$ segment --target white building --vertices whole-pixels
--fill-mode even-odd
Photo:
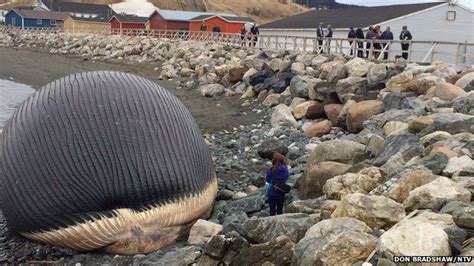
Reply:
[[[413,41],[446,42],[453,42],[474,44],[474,10],[451,1],[447,2],[369,7],[363,7],[325,10],[314,10],[268,23],[260,26],[260,35],[280,35],[306,37],[316,37],[316,28],[320,21],[325,25],[331,24],[334,30],[333,38],[347,38],[349,27],[357,28],[361,23],[364,27],[365,34],[369,25],[380,25],[382,30],[389,26],[392,30],[395,39],[398,39],[402,26],[406,25],[413,36]],[[439,43],[435,48],[434,60],[441,60],[452,63],[456,60],[455,54],[457,49],[470,55],[474,55],[474,46],[463,45],[459,46]],[[413,44],[411,57],[412,61],[422,61],[431,48],[433,44]],[[470,57],[461,59],[458,63],[474,64],[474,58]]]
[[[5,20],[5,16],[7,12],[8,14],[8,10],[4,10],[0,9],[0,24],[4,24]]]

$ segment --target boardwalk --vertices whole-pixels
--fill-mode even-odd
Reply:
[[[388,53],[388,60],[392,60],[402,54],[401,45],[402,41],[396,40],[360,40],[344,38],[338,38],[324,39],[322,45],[318,45],[318,39],[316,38],[275,35],[262,35],[258,36],[257,40],[245,38],[239,34],[222,33],[216,34],[211,32],[189,31],[155,30],[148,30],[126,29],[118,30],[96,31],[75,29],[65,32],[68,34],[83,35],[81,34],[97,34],[135,36],[148,36],[158,38],[192,40],[200,42],[216,42],[245,49],[280,50],[303,52],[313,52],[319,54],[338,54],[347,57],[356,57],[359,49],[370,60],[376,60],[383,61],[384,53]],[[474,43],[464,43],[409,40],[408,60],[421,63],[432,63],[436,61],[443,61],[454,64],[465,64],[469,65],[474,64]],[[12,34],[24,32],[41,32],[51,34],[60,33],[64,32],[64,29],[30,29],[4,28],[4,30]],[[362,48],[358,48],[357,43],[359,42],[371,44],[369,49]],[[374,49],[374,43],[380,43],[380,49]]]

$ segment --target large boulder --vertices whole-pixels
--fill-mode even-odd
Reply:
[[[474,116],[458,113],[438,113],[436,116],[435,121],[423,130],[417,134],[422,137],[432,133],[436,131],[443,131],[447,132],[451,134],[456,134],[465,132],[474,133]]]
[[[332,199],[339,200],[346,195],[354,193],[361,193],[366,194],[368,193],[380,185],[383,180],[383,178],[379,170],[375,167],[370,167],[361,170],[357,173],[346,173],[332,178],[326,181],[326,183],[323,188],[323,191],[327,199]]]
[[[250,68],[249,70],[244,73],[246,74],[244,74],[242,79],[245,84],[247,85],[251,85],[250,82],[250,77],[251,77],[259,71],[254,68]]]
[[[308,108],[313,105],[316,104],[318,104],[318,102],[312,101],[308,101],[304,102],[295,106],[294,107],[292,111],[293,115],[297,120],[300,119],[304,118],[306,116]]]
[[[205,244],[211,240],[215,235],[219,234],[223,231],[223,227],[222,225],[211,222],[205,220],[199,219],[192,227],[190,231],[188,239],[188,243],[191,245],[201,245]]]
[[[333,125],[336,125],[338,122],[338,118],[341,111],[343,107],[343,105],[339,104],[328,104],[324,106],[324,111],[326,115],[326,117],[330,120]]]
[[[371,235],[371,229],[362,222],[351,218],[336,218],[319,222],[308,230],[305,236],[294,248],[293,262],[292,265],[351,265],[361,260],[365,260],[376,246],[377,238]]]
[[[409,132],[413,133],[417,133],[423,130],[429,126],[434,122],[436,118],[436,114],[430,114],[430,115],[418,117],[419,118],[415,118],[410,121],[408,127]]]
[[[389,79],[386,85],[386,89],[389,91],[394,92],[404,92],[407,90],[407,86],[412,79],[413,79],[413,75],[412,72],[406,71],[405,71]]]
[[[287,236],[283,235],[277,237],[271,241],[261,244],[251,245],[242,249],[238,255],[233,258],[231,265],[291,265],[293,254],[293,250],[295,243]]]
[[[290,82],[290,89],[291,95],[292,97],[309,98],[309,91],[313,89],[316,79],[310,76],[303,76],[297,75],[292,78]]]
[[[474,91],[470,91],[470,92],[464,95],[460,96],[453,100],[453,111],[456,112],[465,114],[474,115]]]
[[[307,214],[297,213],[290,213],[281,215],[259,218],[253,217],[247,220],[243,225],[243,234],[246,238],[251,240],[255,243],[264,243],[272,240],[279,236],[284,235],[288,236],[293,242],[297,243],[302,238],[303,238],[306,232],[316,221]]]
[[[367,75],[369,68],[370,64],[367,60],[357,57],[353,59],[352,59],[345,64],[345,68],[348,73],[349,77],[364,77]]]
[[[367,77],[367,81],[369,85],[374,84],[381,82],[385,80],[387,76],[387,69],[385,64],[370,64],[368,70]]]
[[[322,120],[324,121],[317,122],[312,124],[304,130],[304,136],[307,138],[320,137],[327,134],[331,132],[332,123],[328,120]]]
[[[427,95],[428,98],[438,97],[439,99],[447,101],[451,101],[460,96],[462,96],[466,94],[466,92],[461,88],[452,84],[445,82],[441,83],[440,83],[428,90]]]
[[[427,170],[409,170],[404,172],[397,176],[397,182],[389,188],[389,189],[384,195],[395,200],[400,203],[404,202],[408,196],[410,191],[414,190],[416,188],[431,182],[436,179],[435,178],[431,171]]]
[[[281,94],[274,93],[276,94],[272,94],[268,95],[262,103],[263,106],[268,107],[272,107],[278,105],[280,102]]]
[[[348,74],[343,64],[337,64],[333,66],[329,72],[326,78],[327,81],[330,82],[334,83],[341,79],[342,79],[346,78]]]
[[[289,86],[291,81],[294,76],[292,73],[286,72],[279,72],[273,76],[264,80],[264,88],[269,91],[272,90],[276,93],[282,93]]]
[[[308,167],[311,168],[315,164],[326,161],[333,161],[348,164],[355,164],[365,160],[365,156],[364,152],[365,146],[359,143],[347,140],[333,140],[331,141],[327,141],[320,144],[313,150],[308,159],[307,162]]]
[[[422,155],[424,151],[424,146],[416,136],[410,133],[395,135],[388,137],[373,160],[372,163],[375,165],[380,166],[384,164],[393,156],[398,153],[401,153],[402,157],[406,161],[418,155]]]
[[[367,100],[369,101],[364,101],[353,104],[348,110],[346,120],[347,129],[353,133],[357,133],[363,129],[363,124],[366,120],[382,111],[382,107],[383,103],[381,101],[373,100]]]
[[[293,116],[288,106],[287,106],[283,104],[280,104],[275,107],[271,117],[271,123],[272,127],[284,126],[289,127],[298,128],[299,126],[297,122]]]
[[[301,62],[296,62],[291,64],[291,72],[296,75],[304,75],[305,73],[305,64]]]
[[[337,119],[337,124],[335,124],[339,127],[343,127],[344,129],[346,126],[347,115],[348,111],[356,102],[353,100],[348,100],[342,107]]]
[[[403,205],[389,198],[383,196],[367,195],[359,193],[346,195],[342,198],[341,203],[332,214],[332,218],[343,217],[351,217],[362,221],[372,228],[388,228],[400,221],[405,217],[405,210]]]
[[[205,84],[207,85],[203,85],[198,89],[200,90],[202,95],[206,97],[211,97],[223,95],[225,92],[225,88],[223,85],[219,84]]]
[[[288,147],[284,145],[279,141],[275,139],[269,139],[267,140],[266,140],[258,146],[257,151],[259,156],[265,159],[269,159],[270,161],[273,157],[273,153],[278,152],[284,155],[288,154]]]
[[[324,118],[325,116],[324,103],[314,102],[314,104],[308,107],[306,114],[306,118],[311,119],[315,119]]]
[[[462,172],[464,171],[465,172],[474,173],[474,160],[472,160],[469,156],[465,155],[461,157],[454,157],[449,159],[447,164],[444,170],[443,171],[443,175],[452,177],[450,176],[458,175]]]
[[[249,84],[253,86],[258,85],[256,84],[264,83],[265,79],[269,78],[273,75],[273,71],[270,69],[268,69],[266,68],[255,73],[249,77]]]
[[[465,91],[468,92],[474,90],[474,72],[469,72],[456,81],[455,85],[461,88]]]
[[[451,250],[448,236],[444,230],[448,226],[445,220],[451,217],[448,215],[428,214],[425,218],[423,214],[411,219],[403,221],[397,226],[384,233],[380,238],[377,247],[377,251],[384,257],[393,260],[394,256],[451,256]],[[450,222],[452,223],[452,218]]]
[[[318,198],[313,199],[297,200],[293,201],[285,207],[284,212],[287,213],[301,213],[312,214],[316,214],[320,213],[320,209],[324,200],[323,196]]]
[[[244,66],[240,67],[233,67],[229,69],[229,72],[227,78],[230,83],[236,83],[243,80],[243,79],[244,74],[248,71],[248,68]]]
[[[439,210],[445,203],[453,201],[470,202],[471,198],[471,194],[470,191],[462,187],[448,178],[441,176],[431,182],[417,188],[409,192],[409,195],[403,203],[407,210],[422,209],[426,209]]]
[[[345,173],[349,170],[351,166],[346,164],[330,161],[315,164],[311,168],[307,169],[299,181],[299,190],[301,199],[315,198],[319,196],[323,195],[323,188],[327,180]]]
[[[351,99],[355,96],[359,96],[363,97],[367,92],[368,88],[367,87],[367,80],[366,78],[358,77],[349,77],[347,78],[338,80],[336,84],[336,92],[340,101],[344,103]]]

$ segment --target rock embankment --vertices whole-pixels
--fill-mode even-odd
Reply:
[[[32,46],[41,47],[52,53],[71,54],[94,60],[103,59],[149,61],[162,61],[162,66],[157,75],[164,79],[187,77],[192,79],[192,85],[206,97],[223,97],[240,94],[244,105],[253,106],[253,110],[264,114],[264,120],[227,131],[206,135],[216,161],[220,191],[212,214],[208,221],[199,221],[192,230],[186,246],[178,246],[167,252],[159,252],[135,259],[150,262],[187,264],[195,262],[199,265],[270,263],[278,265],[348,265],[363,261],[375,250],[371,263],[396,256],[473,254],[472,235],[474,220],[471,198],[474,187],[474,82],[473,69],[441,63],[420,65],[402,60],[386,63],[304,53],[243,50],[228,46],[142,37],[49,35],[28,33],[1,37],[0,44],[6,46]],[[268,217],[263,176],[273,151],[284,153],[289,160],[290,172],[289,183],[294,189],[287,195],[286,215]],[[229,180],[223,177],[240,172]]]

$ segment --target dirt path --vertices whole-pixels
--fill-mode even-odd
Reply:
[[[234,97],[205,98],[201,96],[198,90],[194,88],[190,89],[183,88],[179,89],[179,81],[163,81],[158,79],[159,72],[154,70],[160,64],[147,62],[141,64],[124,61],[103,62],[86,60],[77,57],[60,55],[54,55],[38,50],[4,48],[0,48],[0,79],[13,79],[13,81],[26,84],[38,88],[58,78],[71,74],[85,71],[104,70],[108,70],[128,72],[142,76],[151,80],[168,89],[179,98],[189,109],[197,121],[204,133],[211,133],[240,126],[254,123],[259,120],[260,116],[255,113],[250,111],[248,107],[241,107],[242,101],[238,96]]]

